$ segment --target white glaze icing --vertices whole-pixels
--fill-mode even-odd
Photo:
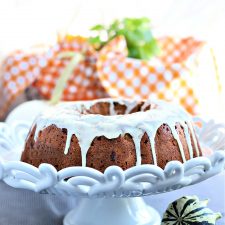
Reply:
[[[71,139],[73,134],[74,133],[70,131],[72,130],[67,130],[67,138],[64,152],[66,154],[68,154],[71,141]]]
[[[183,126],[185,136],[189,151],[190,158],[193,158],[193,150],[191,142],[191,138],[189,132],[189,128],[187,124],[183,122],[181,124],[182,128]],[[198,147],[197,144],[196,146]]]
[[[178,134],[175,128],[176,127],[172,125],[174,124],[171,124],[167,123],[171,130],[173,136],[177,142],[181,155],[182,159],[183,162],[187,161],[186,160],[184,152],[183,147]]]
[[[193,127],[190,121],[187,122],[190,129],[191,137],[192,135],[193,140],[196,150],[197,156],[200,156],[200,151],[198,146],[196,137],[194,131]]]
[[[186,160],[182,144],[175,128],[176,123],[180,123],[184,130],[184,133],[187,141],[190,157],[193,158],[193,151],[190,134],[192,135],[194,144],[197,150],[197,154],[199,157],[199,151],[196,138],[193,129],[191,116],[181,108],[170,103],[159,101],[146,101],[141,108],[143,110],[150,105],[154,105],[151,109],[144,112],[143,111],[129,114],[132,110],[140,101],[119,99],[98,99],[100,100],[88,101],[66,102],[59,103],[57,106],[52,106],[38,118],[35,123],[36,124],[35,141],[40,131],[51,125],[55,125],[59,128],[63,128],[67,129],[67,139],[65,145],[65,149],[64,153],[67,154],[70,146],[71,139],[73,134],[77,137],[81,149],[82,159],[82,166],[86,166],[86,156],[91,144],[95,137],[104,136],[109,139],[117,138],[121,135],[128,133],[132,136],[135,145],[137,162],[136,160],[136,165],[141,165],[141,139],[146,131],[150,141],[152,152],[153,161],[156,166],[157,164],[157,157],[155,147],[155,136],[158,129],[161,125],[166,124],[169,126],[174,137],[178,144],[183,162],[187,161]],[[105,116],[98,114],[87,114],[91,107],[98,102],[107,102],[110,104],[109,111],[111,116]],[[116,115],[116,112],[114,108],[114,102],[127,106],[126,107],[125,115]]]
[[[150,102],[149,101],[145,101],[143,105],[141,107],[141,111],[144,111],[150,104]]]
[[[115,109],[114,104],[110,104],[109,111],[110,115],[116,115],[116,113]]]

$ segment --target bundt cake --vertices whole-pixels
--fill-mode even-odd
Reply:
[[[51,107],[37,118],[28,135],[21,160],[37,167],[42,163],[48,163],[53,165],[58,170],[72,166],[85,166],[93,168],[103,172],[109,166],[116,165],[125,170],[136,165],[145,164],[154,164],[164,168],[168,161],[175,160],[183,162],[191,158],[203,155],[193,128],[191,116],[181,108],[170,103],[159,101],[152,102],[148,101],[104,99],[91,101],[63,102]]]

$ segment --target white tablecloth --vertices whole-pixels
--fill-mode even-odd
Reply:
[[[71,197],[61,197],[50,195],[43,195],[24,190],[20,190],[12,188],[1,182],[0,183],[0,225],[62,225],[62,221],[65,214],[76,205],[76,199]],[[215,211],[221,212],[224,216],[224,217],[218,221],[217,225],[225,225],[225,173],[223,173],[201,183],[192,186],[168,193],[145,197],[146,202],[154,207],[162,214],[165,210],[168,204],[174,200],[184,195],[197,195],[201,199],[210,198],[209,207]]]

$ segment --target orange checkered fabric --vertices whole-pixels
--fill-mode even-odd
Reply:
[[[162,99],[170,101],[176,101],[185,107],[191,114],[197,114],[198,100],[192,87],[191,84],[190,68],[186,66],[187,59],[196,52],[203,43],[192,38],[188,38],[177,40],[170,38],[164,38],[157,40],[162,49],[162,53],[159,57],[149,61],[140,60],[128,58],[126,56],[122,55],[113,58],[109,50],[107,55],[101,55],[97,63],[97,68],[101,82],[104,87],[110,96],[117,97],[121,96],[129,98],[138,98],[142,99],[151,98]],[[188,48],[187,52],[184,50]]]
[[[149,98],[158,98],[168,100],[176,101],[182,104],[190,113],[194,114],[197,112],[198,100],[191,86],[191,70],[186,63],[201,47],[203,43],[192,38],[176,39],[169,37],[162,38],[158,40],[159,45],[162,50],[160,56],[148,61],[133,59],[127,57],[127,52],[126,43],[123,37],[117,37],[99,51],[95,51],[89,44],[85,38],[79,37],[67,37],[45,51],[41,53],[27,53],[22,51],[18,51],[8,56],[3,64],[0,76],[0,117],[3,116],[14,99],[28,87],[32,85],[38,90],[39,94],[46,99],[50,98],[59,77],[63,70],[67,65],[70,59],[58,57],[60,53],[69,51],[76,52],[85,51],[85,60],[78,64],[68,81],[62,97],[63,100],[83,100],[108,97]]]

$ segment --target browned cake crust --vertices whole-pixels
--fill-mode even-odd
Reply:
[[[42,163],[48,163],[53,165],[58,170],[72,166],[81,166],[82,164],[81,149],[76,135],[73,135],[71,141],[68,154],[64,154],[67,135],[67,130],[58,128],[54,125],[51,125],[40,131],[35,142],[34,137],[36,126],[34,126],[29,135],[25,145],[25,148],[22,154],[21,160],[37,167]],[[109,166],[116,165],[125,170],[126,169],[136,165],[136,152],[134,143],[132,137],[128,132],[124,135],[120,135],[118,138],[108,139],[103,136],[95,137],[88,151],[86,159],[86,166],[97,169],[102,172]],[[182,159],[179,147],[177,142],[174,138],[168,125],[164,124],[157,130],[155,138],[155,147],[158,166],[164,168],[167,163],[172,160],[177,160],[182,162]],[[153,164],[153,159],[150,142],[146,132],[141,139],[141,152],[142,164]],[[184,152],[186,160],[190,159],[189,151],[183,128],[178,122],[175,128],[179,136]],[[98,103],[93,106],[90,109],[87,113],[109,115],[109,107],[108,103],[100,104],[102,103]],[[113,105],[118,115],[119,114],[125,114],[126,107],[117,103]],[[191,139],[194,156],[195,158],[197,155],[196,150],[190,130],[188,131],[191,136]],[[131,111],[133,113],[139,111],[140,107],[144,103],[141,103]],[[202,155],[200,148],[200,155]]]

